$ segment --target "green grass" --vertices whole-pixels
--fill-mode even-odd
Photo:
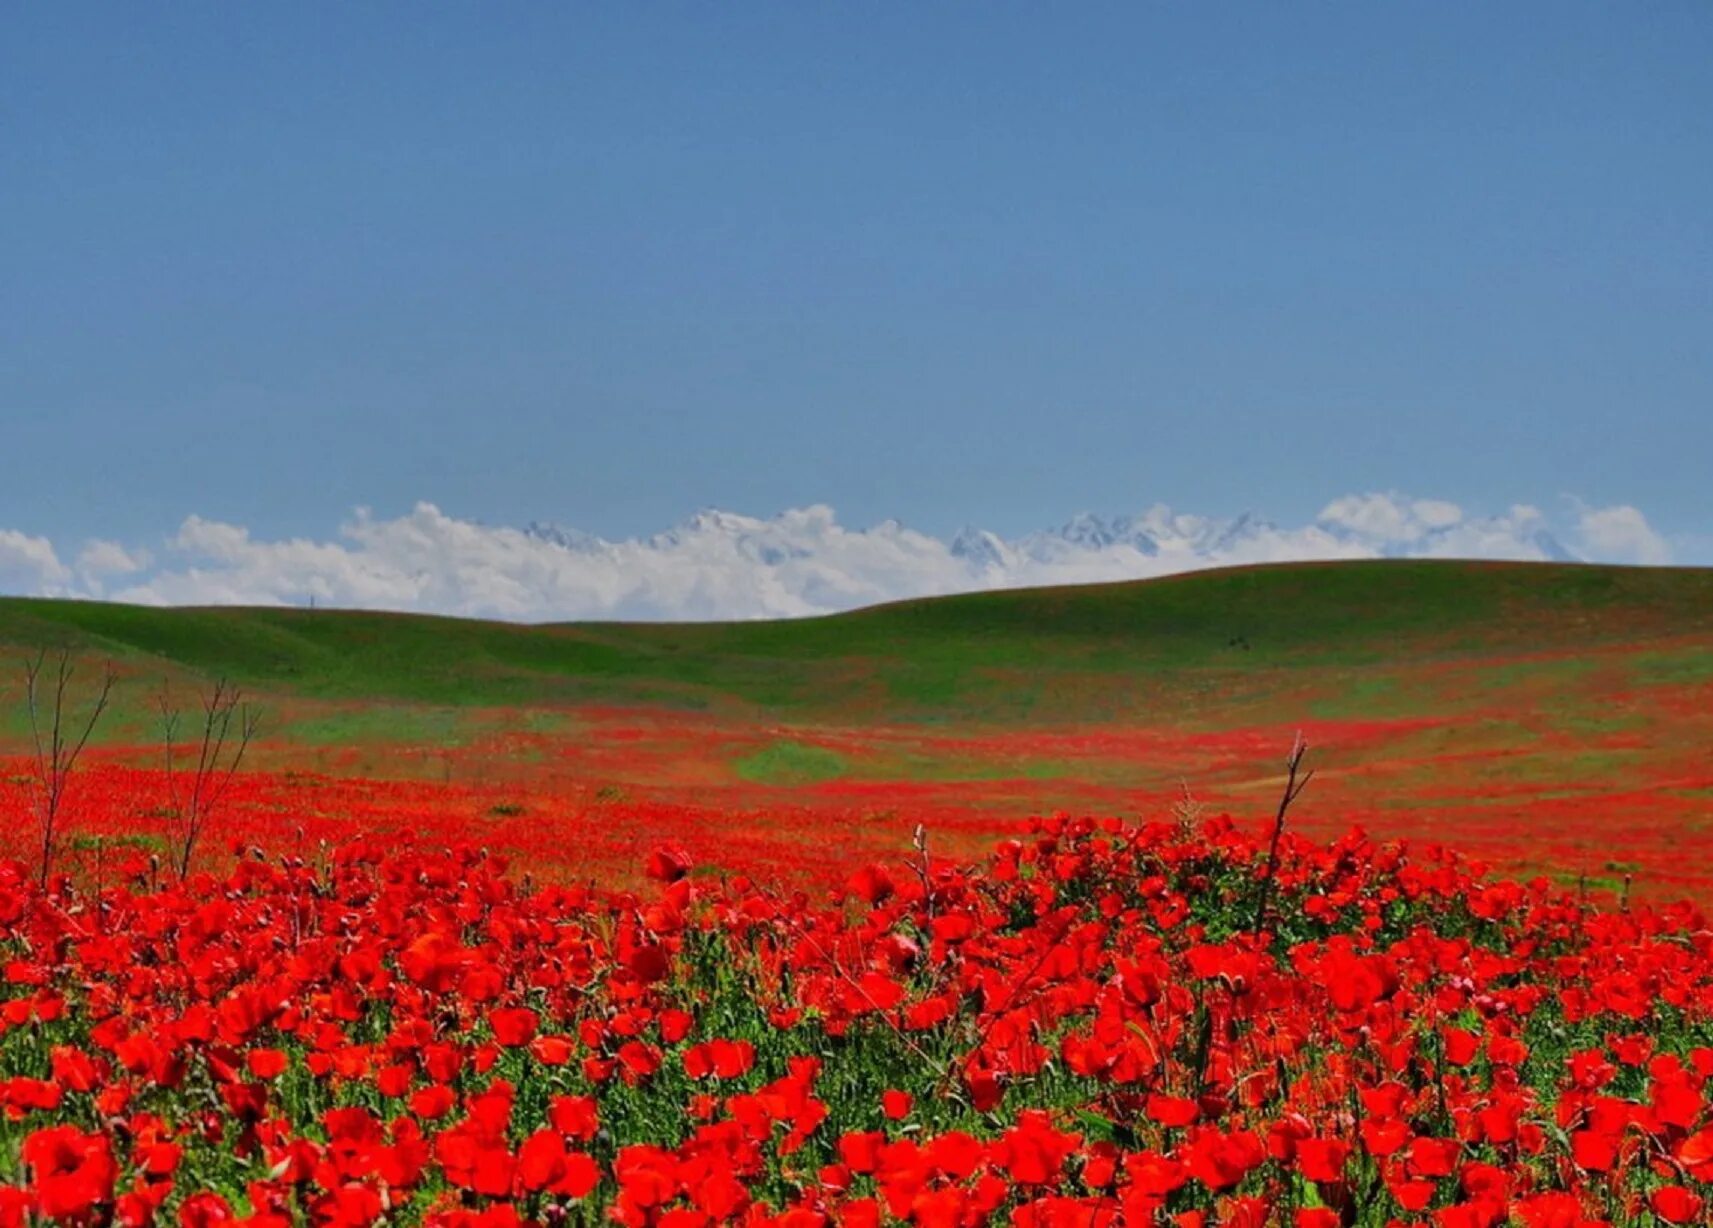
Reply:
[[[963,756],[942,756],[912,753],[882,757],[864,773],[889,780],[949,783],[965,783],[1010,780],[1052,781],[1093,778],[1106,765],[1040,758],[999,759]]]
[[[403,741],[426,746],[455,746],[467,740],[471,729],[463,711],[451,708],[416,706],[392,702],[345,708],[320,715],[289,721],[276,732],[300,744],[312,746],[337,745],[376,741]]]
[[[807,784],[836,779],[846,774],[847,766],[844,756],[823,747],[788,741],[779,741],[735,761],[734,768],[741,779],[757,783],[789,785]]]
[[[1483,654],[1553,652],[1713,633],[1713,570],[1389,561],[1232,569],[1137,583],[979,594],[901,603],[822,619],[715,624],[575,624],[534,626],[404,615],[283,609],[158,609],[32,599],[0,599],[0,657],[65,644],[84,657],[115,659],[139,695],[166,673],[191,681],[225,675],[257,694],[441,709],[477,706],[550,708],[579,703],[657,704],[803,719],[1030,722],[1115,718],[1176,704],[1193,720],[1197,706],[1296,699],[1306,681],[1385,665],[1466,659]],[[1328,696],[1315,709],[1331,715],[1402,707],[1405,701],[1376,674],[1348,697]],[[1675,648],[1658,650],[1645,671],[1660,680],[1703,676],[1708,650],[1692,646],[1694,661],[1677,668]],[[306,734],[340,738],[359,731],[335,723]],[[134,694],[121,707],[146,707]]]
[[[1630,662],[1635,680],[1639,685],[1660,684],[1688,685],[1713,682],[1713,646],[1688,645],[1671,652],[1640,653]]]
[[[391,700],[368,702],[344,702],[307,712],[264,713],[268,735],[283,737],[305,746],[327,746],[400,741],[427,747],[454,747],[466,745],[483,736],[497,733],[570,734],[577,725],[568,713],[540,710],[508,710],[501,713],[464,707],[439,706]]]

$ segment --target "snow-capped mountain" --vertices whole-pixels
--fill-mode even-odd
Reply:
[[[637,540],[612,542],[547,523],[532,523],[525,532],[531,539],[577,556],[637,570],[647,565],[688,571],[718,565],[725,575],[743,574],[749,601],[771,613],[828,611],[879,600],[964,590],[1134,578],[1229,564],[1305,559],[1379,557],[1461,557],[1570,560],[1578,558],[1548,528],[1541,512],[1521,505],[1500,516],[1469,517],[1453,504],[1367,494],[1335,500],[1307,525],[1286,529],[1250,511],[1228,518],[1179,513],[1163,505],[1116,517],[1082,512],[1055,527],[1011,537],[968,525],[944,541],[889,520],[861,530],[842,526],[831,508],[819,505],[761,518],[705,508],[668,530]]]
[[[1004,570],[1015,565],[1018,556],[1016,550],[995,534],[989,531],[966,526],[953,537],[949,545],[949,554],[972,571]]]

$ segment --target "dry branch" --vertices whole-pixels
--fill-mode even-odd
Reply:
[[[1312,769],[1298,780],[1298,774],[1308,747],[1300,731],[1296,735],[1291,752],[1287,760],[1287,776],[1278,806],[1270,839],[1267,858],[1263,872],[1253,929],[1254,936],[1258,937],[1264,930],[1274,879],[1278,870],[1279,849],[1289,808],[1306,787],[1315,773]]]
[[[45,885],[50,877],[63,829],[63,808],[68,780],[110,700],[117,678],[111,663],[105,666],[99,690],[82,723],[81,730],[74,733],[75,722],[67,710],[68,691],[76,671],[69,648],[62,648],[56,656],[52,678],[43,679],[49,656],[45,648],[24,665],[27,709],[33,748],[31,773],[34,795],[40,882]]]
[[[174,863],[181,880],[188,878],[195,850],[212,814],[226,794],[259,727],[261,714],[243,701],[242,692],[222,677],[200,698],[201,717],[194,741],[194,757],[181,768],[177,759],[176,742],[182,714],[173,701],[169,683],[163,682],[157,704],[161,720],[165,774],[169,793]]]

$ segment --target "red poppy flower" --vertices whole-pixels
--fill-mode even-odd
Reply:
[[[594,1137],[599,1127],[599,1116],[596,1098],[589,1096],[572,1096],[563,1095],[550,1098],[548,1116],[554,1128],[567,1137],[586,1141]]]
[[[1705,1204],[1701,1196],[1680,1185],[1669,1185],[1656,1188],[1649,1196],[1649,1204],[1655,1214],[1668,1223],[1675,1224],[1688,1224],[1694,1222],[1704,1222],[1702,1215]]]
[[[1349,1144],[1339,1139],[1310,1138],[1299,1141],[1296,1146],[1296,1162],[1298,1170],[1309,1180],[1328,1184],[1340,1182],[1344,1179],[1347,1160],[1351,1150]]]
[[[688,875],[691,865],[688,855],[681,849],[662,846],[652,851],[648,856],[645,869],[649,878],[665,883],[675,882]]]
[[[509,1048],[517,1048],[528,1044],[535,1036],[539,1021],[535,1012],[526,1008],[500,1008],[489,1012],[488,1020],[497,1043]]]
[[[1191,1175],[1212,1190],[1221,1190],[1237,1184],[1252,1170],[1266,1159],[1265,1147],[1252,1131],[1238,1131],[1227,1134],[1211,1129],[1202,1131],[1193,1137],[1187,1149],[1187,1164]]]
[[[1185,1127],[1196,1121],[1200,1114],[1199,1105],[1192,1099],[1153,1094],[1148,1097],[1146,1107],[1147,1116],[1159,1124],[1170,1127]]]
[[[531,1042],[530,1051],[535,1060],[546,1066],[561,1066],[568,1063],[573,1053],[573,1044],[569,1038],[562,1036],[538,1036]]]
[[[38,1130],[24,1138],[20,1154],[31,1175],[31,1187],[42,1213],[52,1219],[70,1219],[111,1200],[117,1171],[106,1135],[98,1133],[87,1134],[68,1124]]]

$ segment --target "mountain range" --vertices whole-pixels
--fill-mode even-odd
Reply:
[[[1305,523],[1283,524],[1254,513],[1226,516],[1188,515],[1161,505],[1121,515],[1078,514],[1056,526],[1014,536],[971,526],[942,537],[889,519],[862,528],[845,525],[830,506],[816,504],[763,518],[710,508],[651,535],[613,539],[546,521],[515,528],[458,518],[425,501],[391,518],[360,509],[323,538],[266,538],[233,524],[191,515],[163,542],[142,544],[97,540],[64,555],[46,538],[0,530],[0,592],[180,605],[308,605],[404,610],[535,621],[575,619],[739,619],[814,615],[905,598],[975,590],[1137,579],[1211,567],[1272,562],[1399,557],[1660,563],[1672,561],[1672,550],[1634,506],[1594,507],[1571,499],[1556,518],[1523,503],[1494,514],[1469,514],[1452,502],[1372,492],[1336,498]]]

